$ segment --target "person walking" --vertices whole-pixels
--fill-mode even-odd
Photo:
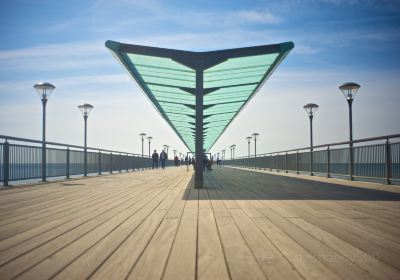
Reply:
[[[160,154],[160,160],[162,168],[163,169],[165,169],[165,165],[167,158],[168,157],[166,152],[164,151],[166,150],[162,150],[162,152]]]
[[[153,163],[152,165],[152,169],[154,169],[155,166],[158,170],[158,162],[159,156],[156,150],[155,149],[152,155],[152,159]]]

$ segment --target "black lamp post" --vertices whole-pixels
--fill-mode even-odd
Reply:
[[[147,133],[140,133],[139,136],[141,137],[142,147],[142,158],[144,155],[144,141],[146,134]]]
[[[250,159],[250,143],[252,138],[253,137],[249,136],[247,137],[246,138],[246,139],[248,143],[248,156]]]
[[[319,106],[317,104],[311,103],[309,103],[303,106],[303,107],[306,111],[309,117],[310,121],[310,174],[313,175],[313,127],[312,123],[314,115],[317,110]]]
[[[151,157],[151,140],[154,138],[150,136],[149,135],[146,139],[148,140],[148,147],[149,145],[148,149],[149,153],[149,157]]]
[[[349,145],[350,149],[349,156],[349,170],[350,180],[353,180],[354,167],[353,148],[353,138],[352,117],[352,104],[356,94],[358,91],[360,87],[360,85],[351,81],[340,86],[339,88],[342,92],[348,103],[349,109],[349,138],[350,143]]]
[[[90,112],[93,108],[93,107],[91,104],[85,103],[78,106],[79,109],[82,113],[84,120],[84,176],[87,176],[87,119]]]
[[[259,135],[259,133],[254,133],[252,134],[254,141],[254,145],[255,149],[254,154],[256,158],[257,155],[257,139]]]
[[[41,99],[42,103],[42,113],[43,117],[42,122],[42,181],[45,182],[46,180],[46,142],[45,144],[46,138],[46,107],[47,101],[52,92],[55,88],[55,86],[49,83],[45,82],[39,82],[33,86],[39,95]]]

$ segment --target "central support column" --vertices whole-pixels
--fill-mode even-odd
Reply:
[[[203,62],[200,61],[196,63],[196,88],[195,90],[196,102],[195,106],[196,110],[196,120],[195,143],[195,188],[203,188],[203,159],[204,155],[203,148],[203,98],[204,94],[203,81],[203,77],[204,71],[203,66]]]

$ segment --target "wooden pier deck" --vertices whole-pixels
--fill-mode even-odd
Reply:
[[[104,176],[10,189],[0,190],[0,279],[222,279],[400,279],[400,191],[398,187],[378,185],[374,187],[341,185],[228,168],[217,168],[205,174],[206,189],[193,190],[192,173],[183,168],[169,168],[165,170],[153,170]]]

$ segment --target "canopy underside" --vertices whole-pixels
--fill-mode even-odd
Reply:
[[[293,47],[293,43],[288,43],[212,52],[190,52],[122,44],[107,40],[106,45],[113,53],[132,77],[136,80],[147,96],[162,116],[174,130],[191,152],[195,151],[196,109],[196,72],[201,66],[203,73],[203,147],[208,152],[220,136],[240,111],[267,79],[276,67],[284,58]]]

